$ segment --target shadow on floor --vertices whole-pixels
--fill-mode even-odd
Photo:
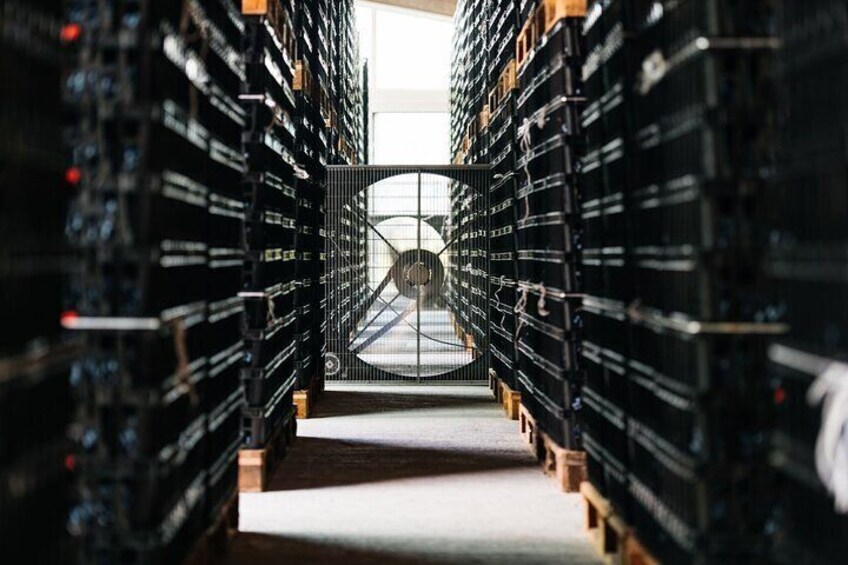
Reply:
[[[282,491],[343,486],[385,481],[456,474],[477,473],[538,466],[526,454],[444,450],[398,446],[356,441],[304,437],[299,438],[281,465],[270,485],[269,491]]]
[[[454,408],[463,406],[474,407],[493,404],[494,400],[488,393],[477,396],[457,394],[425,394],[420,388],[411,386],[410,393],[382,392],[377,388],[373,392],[358,390],[347,391],[338,389],[325,391],[317,404],[315,414],[309,419],[360,415],[417,410]]]
[[[346,565],[431,565],[434,561],[426,561],[385,551],[380,551],[357,549],[310,540],[252,533],[240,533],[225,562],[234,565],[265,565],[271,563],[295,563],[299,565],[323,565],[329,563],[342,563]]]

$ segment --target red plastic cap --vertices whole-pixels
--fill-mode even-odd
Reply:
[[[81,182],[82,178],[82,172],[79,168],[75,167],[68,168],[65,173],[65,178],[66,182],[72,185],[76,186]]]
[[[60,33],[60,38],[62,42],[67,43],[73,43],[79,40],[82,34],[82,27],[78,24],[74,23],[70,23],[63,26]]]
[[[63,327],[67,327],[73,324],[80,317],[76,311],[67,311],[62,313],[60,319],[61,324]]]

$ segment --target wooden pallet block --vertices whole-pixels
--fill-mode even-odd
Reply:
[[[454,332],[458,340],[464,343],[465,339],[465,333],[462,327],[460,326],[459,321],[456,317],[455,314],[451,313],[451,319],[452,325],[454,329]]]
[[[562,492],[573,493],[579,492],[581,483],[587,480],[587,470],[586,455],[585,451],[568,450],[558,445],[542,431],[538,432],[542,448],[542,462],[545,473],[554,477]]]
[[[479,127],[481,132],[486,130],[489,126],[491,115],[490,107],[487,103],[483,108],[483,109],[478,116],[479,122]]]
[[[532,52],[540,43],[543,37],[555,26],[557,22],[565,18],[574,18],[585,17],[588,11],[588,0],[542,0],[537,9],[530,14],[519,33],[516,40],[516,66],[520,71]]]
[[[660,565],[660,561],[653,557],[641,544],[635,536],[633,531],[615,511],[610,502],[597,491],[593,485],[587,481],[580,485],[580,492],[584,500],[585,518],[585,525],[593,540],[598,553],[607,563],[615,565]]]
[[[555,479],[562,492],[575,493],[580,490],[582,482],[587,480],[586,455],[584,451],[568,450],[558,445],[547,435],[538,428],[536,420],[525,406],[519,402],[517,409],[517,417],[520,433],[525,443],[541,464],[544,472]]]
[[[549,32],[559,20],[566,18],[585,17],[588,11],[588,0],[544,0],[538,9],[540,13],[536,16],[540,26],[544,23],[544,33]]]
[[[474,336],[472,334],[466,333],[464,336],[464,344],[466,351],[470,353],[474,351],[476,347]]]
[[[626,565],[625,546],[626,541],[630,536],[630,530],[626,525],[614,512],[611,503],[599,493],[592,484],[585,480],[580,486],[580,492],[584,500],[585,518],[585,527],[592,538],[597,552],[602,557],[609,563],[620,565]]]
[[[488,100],[488,111],[490,116],[497,112],[501,104],[508,94],[517,87],[516,64],[515,59],[511,59],[505,67],[499,78],[495,87],[490,92]]]
[[[295,44],[296,40],[292,23],[288,16],[287,12],[283,9],[281,4],[275,0],[242,0],[242,14],[245,16],[265,16],[276,33],[278,39],[283,46],[283,50],[292,58],[295,53]]]
[[[529,411],[524,405],[519,403],[517,410],[517,418],[521,435],[530,450],[541,464],[544,472],[555,479],[562,492],[574,493],[579,491],[582,482],[586,481],[587,473],[585,452],[565,449],[558,445],[539,429],[535,420]]]
[[[323,391],[325,385],[323,376],[319,377],[317,376],[313,378],[309,389],[295,391],[293,397],[293,402],[296,409],[296,418],[301,419],[307,419],[311,416],[318,399]]]
[[[491,368],[488,373],[488,386],[494,398],[497,400],[499,392],[498,380],[496,374]]]
[[[224,562],[231,538],[238,533],[239,521],[239,496],[236,491],[231,498],[221,509],[218,516],[197,542],[186,560],[183,565],[212,565]]]
[[[499,381],[499,388],[500,392],[499,397],[500,402],[509,420],[519,420],[519,408],[521,404],[521,396],[520,392],[512,390],[508,385],[502,381]]]
[[[315,87],[312,75],[307,60],[295,61],[295,71],[293,79],[293,90],[298,91],[302,91],[312,96],[315,91]]]
[[[519,424],[521,436],[535,457],[538,453],[538,432],[536,422],[528,410],[523,404],[519,404]]]
[[[308,419],[315,400],[309,390],[300,390],[293,393],[293,402],[296,409],[296,417],[299,419]]]
[[[293,443],[296,432],[296,418],[292,417],[286,425],[275,431],[269,440],[268,445],[261,449],[243,449],[239,451],[238,462],[239,466],[238,489],[240,493],[254,493],[266,491],[271,478],[274,472],[285,454],[288,447]]]

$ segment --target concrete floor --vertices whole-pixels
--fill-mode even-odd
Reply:
[[[551,479],[545,477],[520,440],[516,422],[507,420],[485,387],[432,386],[420,387],[345,387],[330,388],[322,399],[314,419],[299,422],[299,440],[280,467],[268,493],[241,495],[240,531],[230,554],[230,563],[241,565],[272,563],[319,564],[505,564],[559,564],[578,565],[599,563],[583,528],[580,496],[560,494]]]

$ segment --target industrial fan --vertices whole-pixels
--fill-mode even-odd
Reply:
[[[453,314],[462,291],[449,276],[451,264],[456,258],[456,231],[451,213],[450,180],[432,175],[403,175],[375,183],[365,189],[360,206],[354,201],[340,210],[342,218],[328,234],[328,247],[335,247],[336,265],[329,264],[327,270],[335,274],[330,283],[345,289],[359,289],[335,300],[335,305],[343,305],[344,314],[339,316],[339,343],[333,345],[325,358],[325,372],[331,376],[356,368],[354,380],[385,380],[433,378],[446,375],[472,363],[480,354],[467,346],[457,333]]]

